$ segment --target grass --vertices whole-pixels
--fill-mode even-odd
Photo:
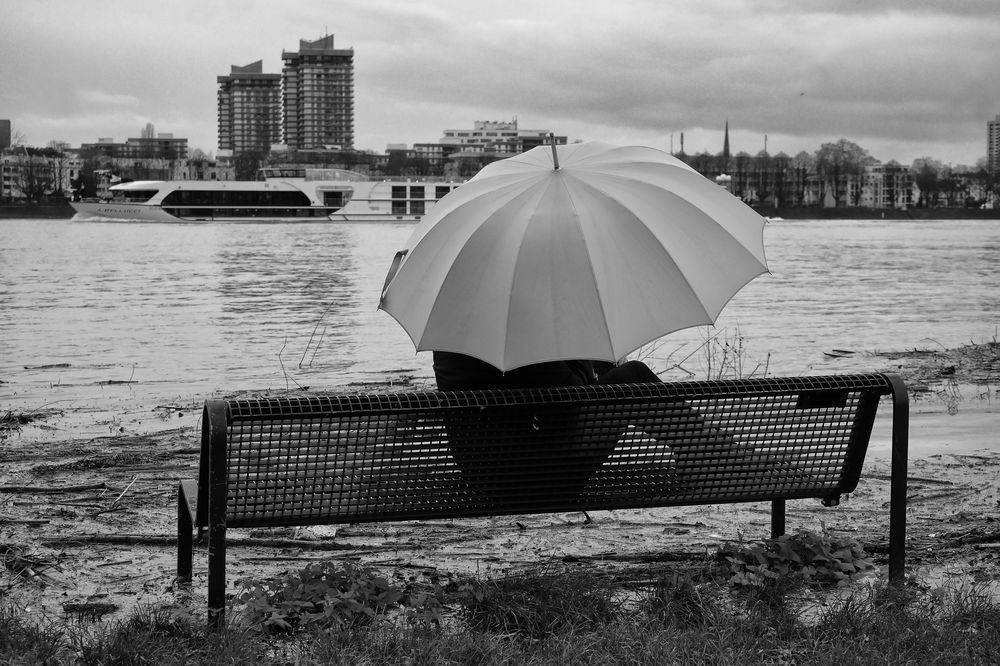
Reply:
[[[10,604],[0,604],[0,663],[33,664],[482,664],[837,664],[995,664],[1000,634],[1000,604],[978,587],[928,589],[912,584],[897,587],[873,580],[834,589],[790,573],[756,586],[732,585],[728,559],[720,558],[655,572],[646,566],[616,573],[567,564],[511,573],[496,579],[473,578],[449,581],[419,592],[409,583],[399,596],[424,599],[416,606],[435,609],[431,614],[398,610],[374,616],[371,621],[275,634],[248,620],[252,615],[236,607],[227,629],[214,635],[204,630],[204,615],[175,610],[140,608],[129,618],[108,624],[77,621],[32,625]],[[367,580],[359,569],[344,570],[364,584],[352,583],[356,600]],[[802,601],[818,597],[826,602],[809,604]]]
[[[727,380],[766,378],[770,370],[770,353],[762,360],[753,359],[750,347],[737,325],[733,330],[724,328],[716,330],[711,327],[702,327],[702,342],[690,350],[684,345],[671,347],[670,336],[659,339],[637,350],[633,356],[649,365],[655,372],[667,381],[681,379]]]

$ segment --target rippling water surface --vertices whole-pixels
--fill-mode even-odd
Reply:
[[[351,384],[430,379],[428,354],[415,354],[407,336],[389,316],[375,308],[392,254],[404,244],[412,228],[406,225],[260,224],[209,224],[187,225],[0,219],[0,409],[28,409],[44,404],[91,406],[129,399],[149,406],[183,399],[189,403],[220,392],[290,388],[337,389]],[[729,303],[715,329],[695,329],[671,335],[658,345],[652,362],[663,367],[687,357],[712,333],[733,341],[738,330],[746,366],[768,362],[770,374],[814,374],[876,368],[884,363],[865,352],[955,345],[992,339],[1000,324],[1000,222],[976,221],[775,221],[766,226],[765,238],[771,273],[752,282]],[[700,373],[700,352],[681,364]],[[841,358],[829,355],[834,349],[858,352]]]

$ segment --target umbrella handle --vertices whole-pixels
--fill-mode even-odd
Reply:
[[[381,293],[379,305],[383,304],[386,292],[390,283],[397,273],[400,266],[403,260],[407,254],[409,250],[399,250],[395,255],[386,277]]]

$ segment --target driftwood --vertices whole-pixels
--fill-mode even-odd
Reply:
[[[46,519],[20,519],[5,517],[0,517],[0,524],[21,524],[31,526],[39,526],[50,523],[50,521]]]
[[[88,544],[116,544],[135,545],[176,546],[177,541],[175,536],[153,535],[119,535],[83,534],[41,538],[41,542],[47,545],[57,545],[68,546]],[[355,546],[350,544],[321,541],[289,539],[235,538],[229,538],[226,545],[233,546],[274,548],[295,548],[305,550],[370,550],[372,546]],[[385,546],[385,550],[401,549],[400,545]]]
[[[953,481],[913,476],[907,476],[907,482],[915,482],[938,485],[954,485]],[[873,473],[867,473],[864,477],[878,480],[891,481],[891,475],[887,474]]]
[[[0,493],[19,493],[50,494],[74,492],[78,492],[97,489],[109,489],[108,485],[104,482],[96,484],[72,486],[54,487],[22,486],[0,486]]]

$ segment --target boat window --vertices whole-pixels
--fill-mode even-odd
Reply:
[[[435,192],[435,198],[440,199],[447,195],[451,191],[451,187],[448,185],[437,185]]]
[[[406,186],[401,186],[394,185],[392,188],[392,199],[406,199]]]
[[[403,215],[407,213],[406,201],[401,199],[402,200],[394,200],[391,202],[392,206],[392,214],[397,215]]]
[[[323,205],[327,206],[331,206],[339,208],[344,206],[351,200],[352,194],[352,190],[336,190],[332,191],[322,191],[323,201]]]
[[[422,200],[414,200],[410,202],[410,213],[416,215],[423,215],[425,212],[425,202]]]
[[[409,194],[410,198],[415,199],[423,199],[425,195],[425,190],[424,186],[410,186],[409,190]]]
[[[112,199],[116,201],[135,202],[146,202],[157,194],[158,190],[112,190]]]
[[[261,208],[310,206],[309,197],[302,191],[264,191],[248,190],[244,191],[222,190],[177,190],[168,194],[163,201],[163,206],[248,207],[257,207]]]

